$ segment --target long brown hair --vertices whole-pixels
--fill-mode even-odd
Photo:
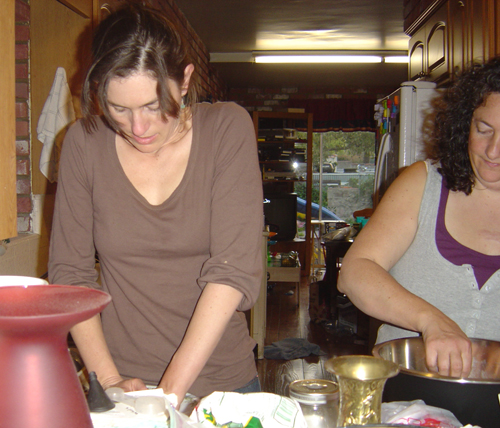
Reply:
[[[181,87],[184,81],[184,70],[191,62],[188,55],[187,46],[174,24],[159,11],[136,3],[129,3],[112,13],[99,24],[94,35],[92,45],[92,61],[84,81],[82,91],[82,111],[85,129],[90,133],[95,127],[95,115],[102,114],[109,127],[120,135],[124,136],[118,125],[109,112],[107,94],[110,80],[116,77],[120,78],[127,77],[136,72],[147,72],[157,80],[157,92],[162,119],[166,120],[166,116],[179,118],[181,107],[172,96],[167,83],[169,78]],[[197,101],[196,83],[191,83],[183,101],[188,107]]]

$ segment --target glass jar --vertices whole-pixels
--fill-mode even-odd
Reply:
[[[282,253],[281,256],[281,267],[296,267],[297,263],[298,253],[294,251],[287,253]]]
[[[306,421],[309,428],[333,428],[337,427],[338,412],[339,406],[339,388],[337,383],[329,380],[319,379],[311,379],[307,380],[297,380],[292,382],[289,386],[289,393],[290,397],[296,400],[300,405]]]

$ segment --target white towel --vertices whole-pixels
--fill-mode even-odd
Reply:
[[[69,86],[67,82],[65,68],[57,67],[54,81],[48,97],[45,103],[38,121],[37,128],[38,139],[44,146],[41,153],[39,167],[44,176],[51,182],[57,181],[57,177],[60,152],[64,135],[68,126],[75,120],[75,112]]]

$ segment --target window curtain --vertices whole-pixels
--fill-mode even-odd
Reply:
[[[374,119],[374,107],[377,99],[373,99],[329,99],[289,100],[288,106],[294,108],[304,108],[306,113],[313,113],[313,128],[314,132],[338,131],[376,131],[376,123]]]

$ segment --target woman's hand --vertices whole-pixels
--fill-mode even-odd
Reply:
[[[219,342],[230,319],[241,301],[243,294],[238,290],[227,285],[215,283],[208,283],[202,293],[196,307],[183,340],[170,362],[159,383],[158,387],[163,388],[165,394],[175,394],[180,404],[203,368]]]
[[[102,382],[102,386],[104,390],[113,387],[117,387],[121,388],[125,392],[129,392],[142,390],[146,390],[147,388],[143,381],[138,378],[125,379],[119,378],[109,378]]]
[[[429,370],[444,376],[450,376],[460,378],[466,378],[470,373],[472,366],[472,343],[455,322],[443,315],[438,321],[431,319],[426,327],[422,329],[422,334],[425,345],[426,353],[426,363]]]

